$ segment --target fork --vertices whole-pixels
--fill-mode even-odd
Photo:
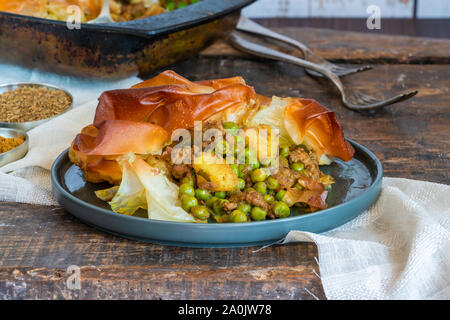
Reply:
[[[113,23],[114,21],[111,16],[110,11],[110,0],[103,0],[101,11],[97,18],[96,18],[92,20],[88,21],[88,23],[93,24],[100,24]]]
[[[255,22],[241,15],[241,16],[237,25],[236,30],[277,40],[288,44],[296,48],[301,51],[305,60],[309,61],[322,66],[328,69],[336,75],[339,76],[343,76],[371,69],[374,67],[368,65],[356,68],[347,68],[336,65],[316,55],[304,44],[296,40],[275,32],[262,26]],[[305,69],[308,73],[314,76],[322,76],[321,74],[311,70]]]
[[[257,56],[290,63],[312,70],[321,74],[330,80],[334,84],[341,94],[341,99],[344,105],[349,109],[355,111],[366,111],[379,109],[385,106],[406,100],[416,95],[418,91],[413,91],[401,94],[385,100],[379,100],[375,98],[344,86],[339,77],[328,69],[321,65],[316,64],[294,56],[280,52],[244,39],[234,32],[227,38],[232,46],[241,51]]]

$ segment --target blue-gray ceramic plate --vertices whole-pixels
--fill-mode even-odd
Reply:
[[[155,243],[180,246],[201,247],[216,247],[249,246],[271,243],[284,237],[290,230],[298,230],[319,233],[335,228],[353,219],[375,202],[380,193],[382,180],[382,167],[380,161],[366,148],[354,142],[349,140],[356,150],[354,158],[348,162],[337,160],[329,166],[323,166],[321,170],[333,176],[335,181],[327,200],[329,208],[314,213],[304,214],[294,206],[290,217],[281,219],[242,223],[187,223],[152,220],[143,217],[147,212],[138,212],[135,217],[115,213],[111,211],[107,203],[97,199],[93,191],[108,187],[107,185],[89,183],[84,180],[82,171],[69,161],[67,150],[58,157],[53,165],[52,170],[53,193],[61,205],[70,213],[82,221],[94,227],[116,235],[132,239]]]

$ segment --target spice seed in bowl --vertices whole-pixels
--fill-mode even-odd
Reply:
[[[24,122],[40,120],[52,117],[66,110],[71,104],[71,99],[64,91],[52,89],[40,86],[25,86],[0,94],[0,122]]]
[[[21,135],[22,136],[11,138],[9,138],[0,136],[0,154],[3,153],[7,152],[13,149],[14,149],[20,145],[25,141],[25,136]]]

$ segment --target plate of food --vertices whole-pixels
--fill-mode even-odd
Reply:
[[[333,112],[311,99],[274,97],[270,98],[260,95],[240,77],[192,82],[172,71],[166,71],[129,89],[105,91],[100,97],[93,123],[80,131],[68,149],[57,158],[52,168],[53,193],[66,210],[87,224],[113,234],[132,239],[178,246],[211,247],[246,246],[270,243],[281,239],[291,230],[322,232],[335,228],[353,219],[375,202],[381,190],[382,168],[380,161],[365,147],[344,137],[343,130]]]

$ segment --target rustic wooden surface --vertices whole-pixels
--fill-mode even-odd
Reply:
[[[3,202],[0,206],[0,299],[110,299],[234,299],[326,299],[319,277],[320,271],[316,262],[317,250],[314,244],[303,243],[269,247],[255,252],[257,248],[211,249],[198,249],[169,247],[126,240],[98,231],[78,221],[62,209]],[[342,106],[336,93],[326,81],[309,78],[302,69],[282,63],[254,59],[218,44],[198,57],[173,66],[174,70],[194,80],[199,79],[242,75],[260,94],[314,98],[335,111],[344,127],[347,136],[369,147],[383,162],[385,175],[449,183],[450,158],[450,41],[371,36],[318,30],[288,29],[286,33],[308,42],[313,49],[330,59],[346,63],[370,62],[376,65],[375,70],[348,77],[346,82],[376,96],[391,95],[407,89],[419,89],[418,97],[373,114],[363,114],[350,111]],[[71,265],[81,266],[81,290],[68,290],[66,268]]]
[[[328,60],[347,63],[372,63],[379,64],[383,63],[396,64],[450,64],[450,40],[440,40],[429,38],[424,38],[401,36],[379,35],[369,35],[365,33],[336,31],[327,29],[307,28],[273,28],[292,38],[296,39],[305,43],[317,54]],[[218,42],[201,53],[205,56],[244,57],[246,54],[238,52],[223,42]]]

